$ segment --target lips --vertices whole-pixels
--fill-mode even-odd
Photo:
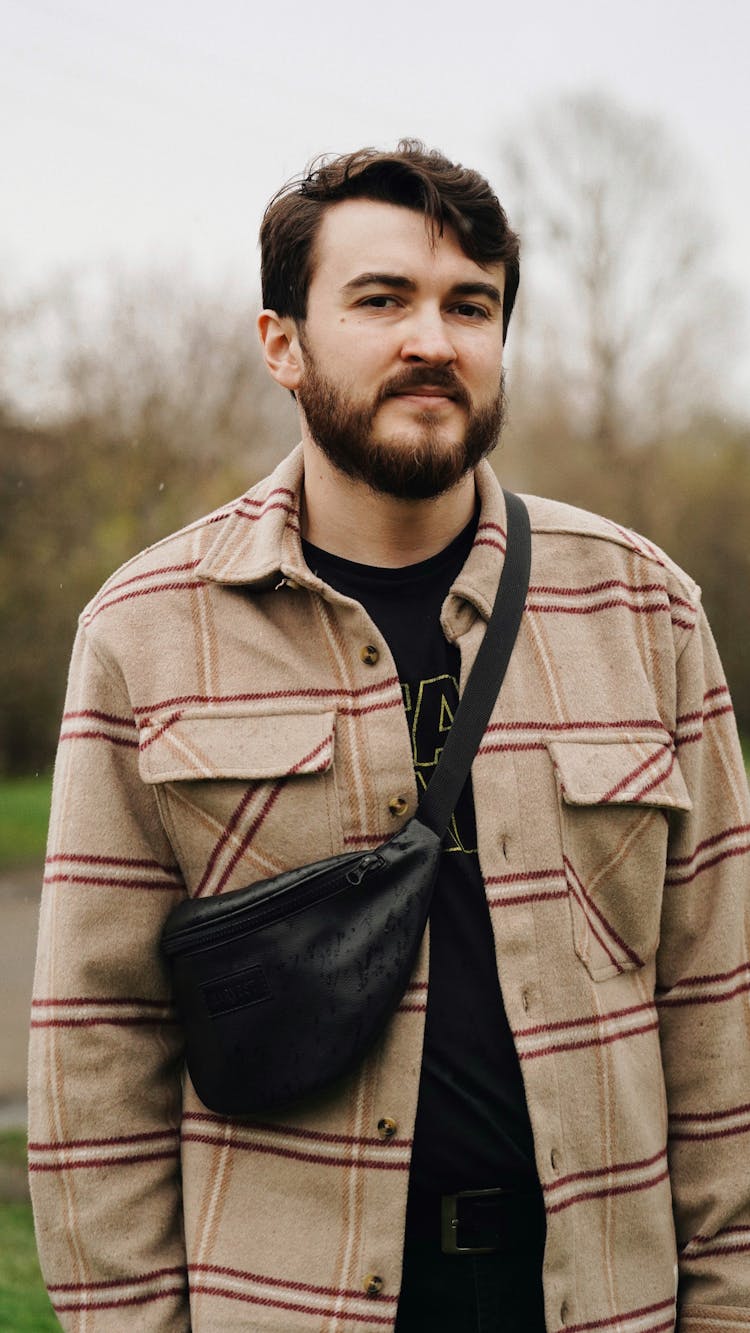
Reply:
[[[431,387],[422,385],[399,390],[391,396],[411,396],[431,398],[442,398],[455,399],[456,395],[452,392],[442,387]]]
[[[399,375],[394,376],[382,386],[377,402],[381,403],[391,398],[404,397],[418,398],[424,401],[431,399],[452,401],[469,410],[471,405],[469,396],[454,374],[434,367],[428,368],[407,368]]]
[[[413,379],[404,381],[396,381],[384,386],[383,397],[411,397],[448,399],[462,403],[466,402],[466,395],[453,379],[449,381]]]

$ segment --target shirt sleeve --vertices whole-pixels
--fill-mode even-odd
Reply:
[[[158,949],[163,920],[185,889],[160,822],[152,789],[138,778],[138,735],[121,673],[113,663],[104,666],[82,629],[75,645],[56,766],[32,1008],[29,1081],[29,1168],[40,1262],[53,1306],[64,1330],[138,1329],[140,1333],[183,1333],[190,1328],[180,1193],[181,1042]]]
[[[692,801],[692,812],[677,816],[671,835],[664,894],[657,997],[669,1120],[669,1154],[679,1261],[678,1333],[750,1330],[750,994],[749,933],[750,802],[730,697],[708,624],[703,613],[678,661],[677,755]]]

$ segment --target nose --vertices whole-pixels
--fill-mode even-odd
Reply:
[[[424,309],[414,312],[404,330],[404,337],[401,349],[401,359],[408,362],[420,362],[431,365],[449,365],[456,360],[456,351],[440,310]]]

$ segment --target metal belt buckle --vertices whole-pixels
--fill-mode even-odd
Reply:
[[[444,1254],[470,1254],[474,1255],[496,1253],[499,1245],[481,1246],[463,1246],[458,1244],[458,1227],[465,1224],[460,1222],[458,1215],[458,1201],[462,1198],[478,1198],[484,1196],[496,1196],[505,1193],[503,1189],[469,1190],[450,1195],[441,1196],[441,1249]]]

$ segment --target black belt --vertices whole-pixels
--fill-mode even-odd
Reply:
[[[492,1189],[462,1191],[451,1195],[410,1197],[407,1219],[407,1239],[426,1240],[436,1236],[436,1228],[439,1221],[440,1246],[443,1253],[452,1255],[501,1253],[530,1255],[535,1252],[542,1253],[545,1239],[545,1216],[542,1196],[540,1190],[522,1190],[501,1187]]]

